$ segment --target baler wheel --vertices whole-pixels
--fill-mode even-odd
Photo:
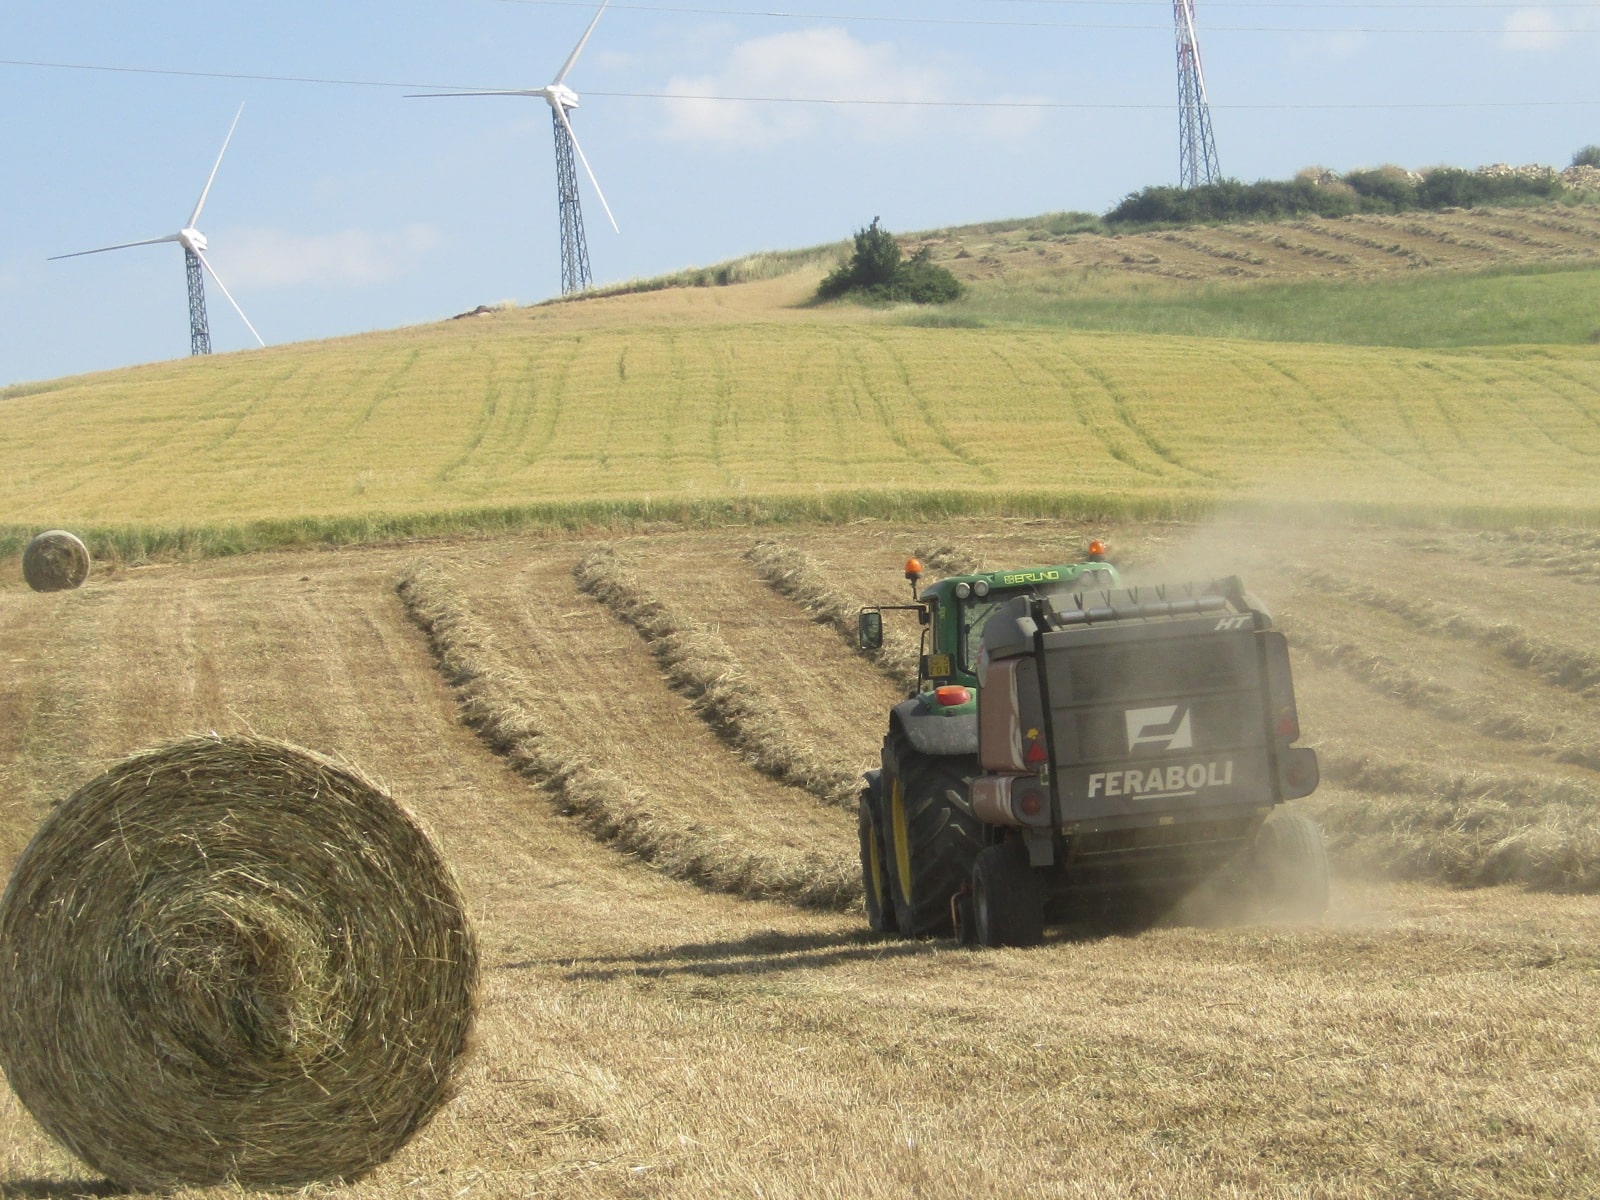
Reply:
[[[1029,864],[1027,851],[1020,839],[1014,839],[984,848],[974,862],[972,904],[975,933],[978,944],[988,947],[1012,946],[1024,947],[1037,945],[1043,939],[1045,891],[1041,881]]]
[[[1258,888],[1258,896],[1269,916],[1297,923],[1314,923],[1321,920],[1329,902],[1329,867],[1326,849],[1320,829],[1308,817],[1294,810],[1280,807],[1268,816],[1258,831],[1251,850],[1252,872]]]

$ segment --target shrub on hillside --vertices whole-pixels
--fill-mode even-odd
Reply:
[[[1413,206],[1416,201],[1416,181],[1410,172],[1393,164],[1348,172],[1343,179],[1363,201],[1363,208],[1368,211],[1400,211]]]
[[[1047,214],[1044,220],[1044,229],[1050,234],[1057,237],[1083,233],[1100,233],[1104,231],[1101,218],[1091,213],[1072,211]]]
[[[1591,144],[1585,146],[1575,153],[1570,165],[1574,167],[1586,166],[1600,168],[1600,144]]]
[[[856,231],[852,256],[825,277],[818,289],[817,299],[824,300],[850,295],[881,301],[909,301],[915,303],[944,303],[959,298],[964,289],[960,282],[946,269],[932,263],[930,249],[924,245],[908,260],[904,260],[899,246],[891,234],[880,226],[880,218],[875,217],[868,229]]]

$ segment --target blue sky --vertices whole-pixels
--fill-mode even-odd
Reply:
[[[0,385],[186,356],[188,333],[182,249],[169,243],[50,263],[49,256],[177,232],[191,211],[237,108],[245,109],[200,221],[217,271],[269,345],[435,321],[484,303],[537,301],[559,293],[559,245],[549,108],[538,98],[405,99],[420,86],[533,89],[551,81],[597,7],[569,0],[332,0],[229,4],[7,0],[0,40],[0,159],[5,165],[0,245]],[[1175,74],[1171,3],[1079,0],[768,1],[613,2],[567,82],[583,97],[572,123],[621,228],[613,233],[585,179],[583,209],[595,282],[610,283],[757,252],[837,241],[877,216],[895,232],[1068,209],[1101,212],[1143,186],[1178,182]],[[1197,22],[1222,173],[1244,180],[1290,177],[1298,168],[1539,162],[1564,167],[1579,147],[1600,141],[1600,4],[1428,4],[1197,0]],[[214,287],[208,306],[215,351],[243,351],[256,343]],[[803,104],[672,97],[789,97]]]

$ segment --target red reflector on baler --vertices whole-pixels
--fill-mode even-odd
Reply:
[[[1047,751],[1039,741],[1035,740],[1030,742],[1025,754],[1025,761],[1029,764],[1037,764],[1045,762],[1047,758]]]

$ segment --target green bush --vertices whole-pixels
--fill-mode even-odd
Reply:
[[[1591,144],[1585,146],[1575,153],[1570,165],[1575,167],[1579,166],[1600,167],[1600,144]]]
[[[869,228],[856,232],[852,257],[826,276],[817,290],[817,299],[825,300],[854,295],[877,301],[908,301],[922,304],[945,303],[958,298],[965,289],[948,270],[933,263],[929,247],[923,247],[909,260],[902,260],[902,251],[892,235],[881,227],[880,219],[875,217]]]
[[[1396,166],[1386,165],[1377,168],[1352,171],[1344,175],[1344,181],[1362,198],[1362,211],[1404,211],[1417,205],[1417,185],[1405,170]]]

